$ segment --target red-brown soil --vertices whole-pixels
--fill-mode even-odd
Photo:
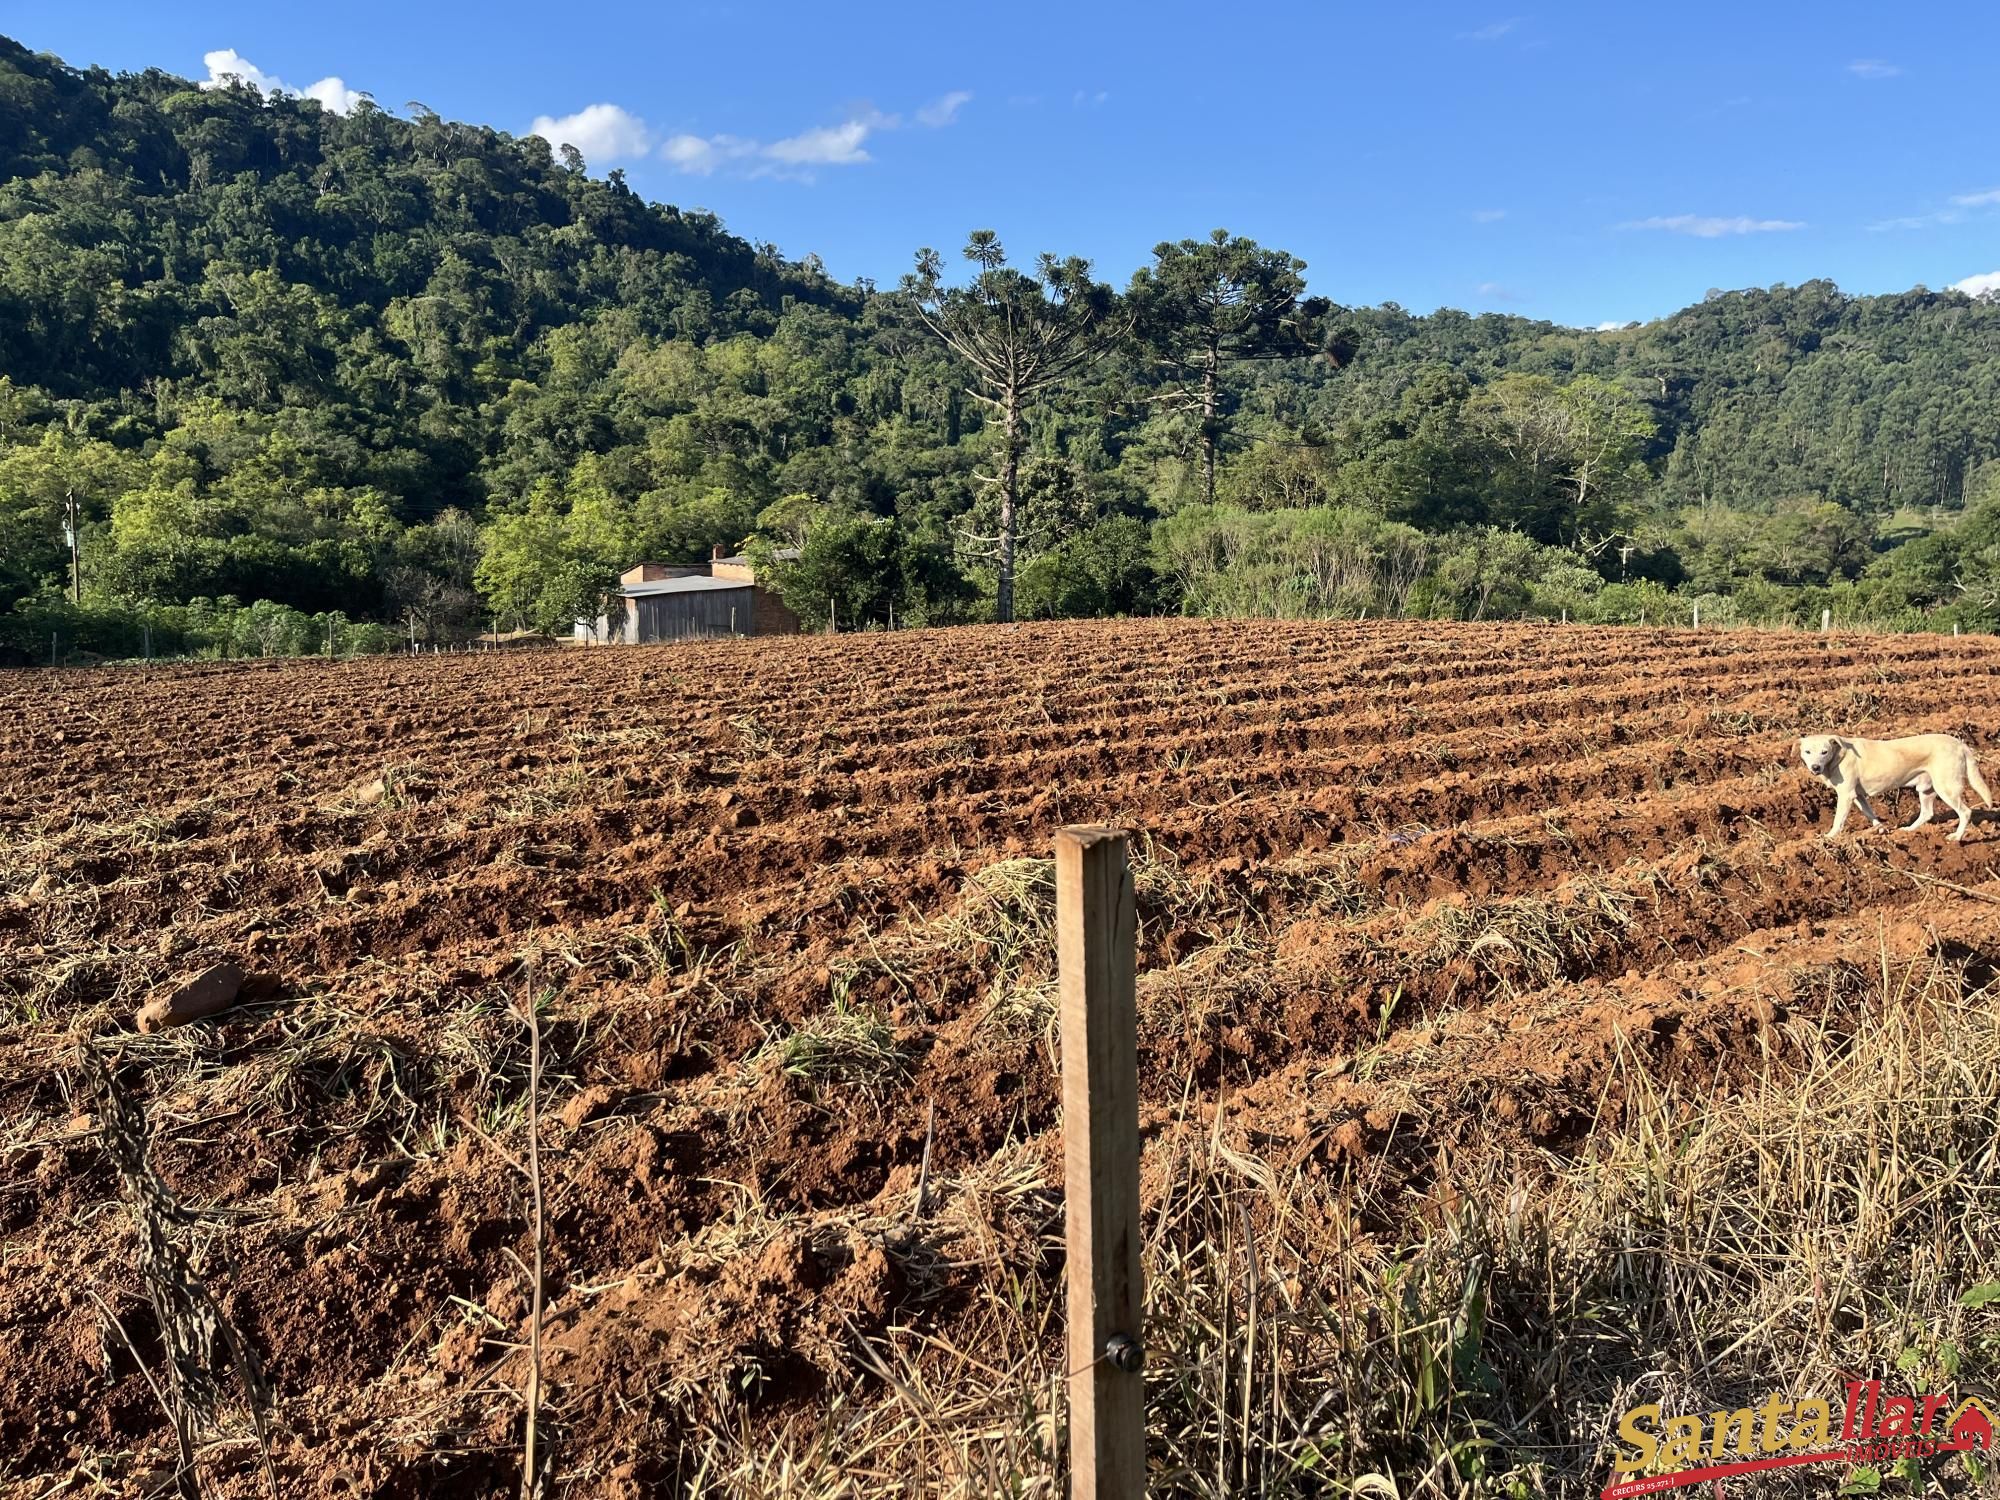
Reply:
[[[1049,962],[1028,866],[1064,822],[1118,822],[1140,835],[1144,1123],[1199,1118],[1302,1170],[1423,1181],[1476,1135],[1565,1151],[1619,1111],[1615,1054],[1718,1090],[1780,1048],[1788,1016],[1841,1021],[1865,974],[1937,953],[1978,968],[2000,956],[2000,907],[1969,893],[2000,874],[2000,817],[1953,845],[1942,828],[1823,841],[1832,801],[1796,764],[1799,732],[1958,733],[2000,768],[2000,641],[1473,626],[1167,622],[1074,624],[624,649],[5,675],[0,698],[0,1476],[30,1493],[142,1494],[170,1464],[170,1434],[107,1309],[149,1359],[160,1341],[130,1250],[134,1235],[73,1068],[78,1037],[116,1038],[120,1080],[149,1106],[158,1171],[196,1221],[197,1265],[270,1378],[276,1468],[292,1495],[502,1493],[515,1481],[527,1280],[524,994],[545,1001],[550,1423],[566,1493],[643,1493],[674,1471],[672,1413],[697,1400],[735,1399],[753,1422],[866,1384],[854,1345],[895,1323],[948,1327],[974,1269],[928,1245],[909,1213],[934,1103],[933,1195],[948,1197],[1004,1157],[1055,1182],[1057,1100],[1038,998]],[[224,960],[248,976],[237,1009],[146,1038],[132,1018],[162,985]],[[210,1493],[258,1493],[254,1448],[233,1440],[203,1455]],[[1054,1275],[1034,1228],[996,1214],[982,1232],[1025,1235],[1033,1274]]]

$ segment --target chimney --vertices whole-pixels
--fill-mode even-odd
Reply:
[[[715,544],[712,549],[712,560],[720,561],[726,558],[729,554],[726,548],[721,544]]]

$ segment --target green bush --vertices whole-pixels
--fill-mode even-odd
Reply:
[[[1594,618],[1598,598],[1605,586],[1603,578],[1595,571],[1579,562],[1556,561],[1542,571],[1541,576],[1529,585],[1530,611],[1535,614],[1550,619],[1562,618],[1566,614],[1571,621],[1586,621]]]
[[[1601,623],[1626,624],[1672,624],[1677,617],[1685,618],[1687,611],[1677,608],[1675,599],[1664,586],[1651,579],[1606,584],[1596,600],[1595,617]]]
[[[201,596],[183,605],[149,605],[120,600],[88,601],[79,608],[63,596],[43,594],[20,602],[12,612],[0,614],[0,665],[26,666],[110,660],[186,657],[228,658],[317,655],[338,655],[376,654],[405,648],[405,638],[375,622],[351,622],[339,611],[310,615],[274,601],[260,600],[246,606],[228,595],[216,601]]]
[[[1736,600],[1733,596],[1711,592],[1695,594],[1690,600],[1691,612],[1693,606],[1698,606],[1701,624],[1705,627],[1734,628],[1741,623]]]
[[[1017,581],[1017,614],[1023,618],[1088,617],[1150,615],[1170,606],[1171,590],[1154,569],[1149,532],[1144,521],[1120,517],[1100,523],[1074,535],[1023,565]]]
[[[974,591],[941,544],[919,539],[889,518],[839,513],[828,508],[808,521],[798,556],[779,559],[768,541],[752,545],[760,573],[809,628],[823,628],[831,608],[841,629],[886,625],[892,613],[910,624],[942,624],[961,619]]]

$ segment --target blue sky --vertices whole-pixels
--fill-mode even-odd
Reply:
[[[2000,277],[2000,118],[1994,114],[2000,7],[1989,0],[1926,4],[1688,3],[1315,4],[992,7],[959,4],[613,3],[450,5],[421,0],[292,6],[222,0],[8,0],[0,30],[73,63],[208,76],[207,55],[336,103],[355,90],[400,113],[415,99],[447,116],[575,139],[595,174],[617,165],[646,197],[713,210],[745,238],[820,256],[834,276],[893,281],[923,243],[954,252],[971,227],[995,227],[1015,255],[1082,253],[1120,285],[1157,242],[1226,227],[1304,257],[1313,290],[1341,302],[1504,311],[1581,325],[1662,315],[1719,288],[1830,278],[1859,293]]]

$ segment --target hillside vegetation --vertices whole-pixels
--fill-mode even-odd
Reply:
[[[853,286],[727,232],[714,216],[643,202],[615,172],[595,179],[574,151],[409,109],[334,115],[310,100],[71,67],[0,39],[0,651],[160,649],[269,653],[455,639],[490,625],[561,631],[631,559],[684,560],[759,540],[804,548],[772,576],[808,617],[871,621],[1160,612],[1638,619],[1813,620],[1829,605],[1846,620],[1986,629],[2000,622],[2000,302],[1946,291],[1850,298],[1828,283],[1717,294],[1660,322],[1600,333],[1510,317],[1339,306],[1338,266],[1321,268],[1314,296],[1290,254],[1184,224],[1122,292],[1071,260],[1015,271],[992,236],[974,235],[965,259],[925,255],[900,287]],[[979,368],[979,336],[1009,313],[1062,342],[1045,380],[1008,392]]]

